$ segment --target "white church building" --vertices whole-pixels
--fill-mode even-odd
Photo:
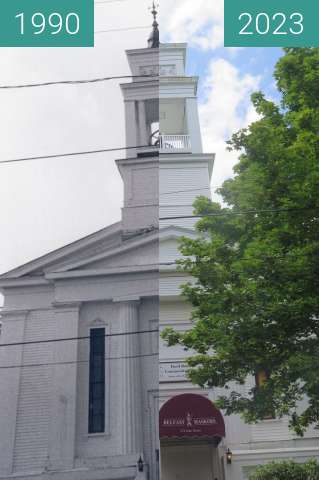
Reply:
[[[186,75],[186,44],[159,44],[158,26],[155,19],[148,48],[128,50],[127,55],[133,78],[131,82],[121,85],[126,115],[126,141],[129,148],[126,157],[116,161],[124,184],[124,202],[121,221],[93,234],[0,276],[0,288],[6,300],[1,315],[0,362],[0,480],[245,480],[254,465],[275,459],[319,457],[318,431],[309,431],[304,439],[297,439],[289,432],[286,420],[266,420],[250,427],[236,417],[225,418],[213,403],[219,392],[202,390],[188,382],[185,361],[186,352],[177,347],[169,348],[159,340],[159,330],[168,326],[181,330],[189,329],[191,309],[180,296],[180,285],[186,280],[176,269],[174,263],[178,257],[178,240],[183,236],[195,236],[194,219],[181,218],[192,214],[192,204],[198,195],[209,195],[214,155],[203,153],[197,105],[197,78]]]
[[[116,161],[124,186],[124,202],[121,221],[91,235],[8,272],[0,277],[0,287],[5,299],[1,315],[2,328],[0,342],[0,479],[43,480],[159,480],[158,395],[158,321],[159,317],[158,226],[158,173],[159,155],[154,127],[158,122],[158,77],[148,75],[149,69],[158,69],[158,31],[155,27],[148,48],[128,51],[127,55],[133,76],[142,75],[121,86],[125,104],[127,146],[144,146],[127,150],[127,156]]]

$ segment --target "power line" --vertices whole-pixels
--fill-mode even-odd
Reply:
[[[106,33],[118,32],[129,31],[145,29],[150,29],[150,28],[149,24],[148,26],[138,26],[134,27],[118,28],[103,30],[96,31],[93,33],[97,34]]]
[[[88,155],[108,152],[112,152],[129,150],[147,148],[157,152],[159,148],[148,145],[142,145],[140,146],[119,147],[111,148],[106,148],[94,150],[83,151],[49,155],[41,156],[27,157],[14,159],[4,160],[0,160],[0,164],[5,164],[21,162],[50,159],[55,158],[68,157],[73,156]]]
[[[217,217],[225,216],[240,215],[238,216],[245,215],[258,215],[262,213],[282,213],[287,212],[301,211],[318,210],[319,207],[314,207],[310,208],[306,207],[304,208],[291,208],[273,209],[251,210],[241,211],[221,212],[193,215],[176,216],[164,217],[159,217],[159,220],[164,220],[187,219],[196,218]]]
[[[206,186],[195,188],[178,190],[174,191],[159,192],[160,195],[168,195],[178,193],[191,192],[196,191],[207,190],[211,190],[211,188],[213,188],[221,186],[222,185],[212,185],[210,186]]]
[[[178,261],[187,259],[187,257],[181,257],[174,261],[153,263],[147,264],[132,264],[124,266],[119,267],[136,267],[138,268],[149,267],[174,266],[178,266]],[[295,258],[306,258],[309,254],[313,254],[316,252],[311,252],[300,254],[287,252],[286,256],[271,255],[267,255],[266,260],[272,259],[281,260],[279,259],[287,260],[289,256],[293,256]],[[249,258],[239,258],[236,260],[241,261],[263,260],[259,257],[254,256]],[[146,280],[159,280],[158,274],[157,276],[153,277],[148,276]],[[136,282],[136,279],[125,279],[125,282]],[[1,316],[1,312],[6,313],[3,308],[0,307],[0,318]],[[124,272],[118,271],[113,273],[119,275]],[[62,273],[60,272],[54,272],[50,272],[52,275]],[[138,294],[150,293],[154,290],[147,292],[145,291]],[[90,272],[88,269],[87,272],[88,276],[90,276]],[[148,273],[142,270],[141,269],[140,273]],[[100,275],[104,275],[103,270]],[[195,265],[196,265],[196,262],[191,262]],[[116,269],[117,267],[111,267]],[[134,272],[135,274],[139,272]]]
[[[63,365],[84,364],[89,363],[89,360],[68,361],[60,362],[28,364],[11,365],[5,366],[0,366],[0,370],[3,369],[27,368],[44,367]],[[109,357],[105,357],[105,361],[123,360],[127,360],[141,358],[145,358],[149,357],[158,356],[160,352],[154,352],[156,353],[142,354],[129,356]]]
[[[6,85],[0,85],[0,89],[15,89],[30,88],[51,86],[62,85],[75,85],[84,84],[97,83],[120,79],[151,78],[159,78],[159,75],[121,75],[119,76],[114,76],[100,77],[91,79],[75,80],[69,80],[55,81],[34,83],[28,84]]]
[[[95,1],[94,4],[96,5],[101,4],[105,4],[120,3],[128,1],[129,0],[102,0],[100,1]]]
[[[39,340],[23,342],[19,342],[3,344],[0,344],[0,347],[5,347],[25,345],[46,344],[51,343],[72,341],[79,340],[83,340],[90,339],[90,336],[81,336],[77,337],[70,337],[54,339]],[[116,333],[112,334],[107,334],[103,336],[106,338],[115,337],[119,337],[131,335],[137,335],[149,333],[158,333],[159,331],[157,328],[152,330],[145,330],[129,332]]]

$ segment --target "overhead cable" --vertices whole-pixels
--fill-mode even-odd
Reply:
[[[239,215],[239,216],[244,215],[255,215],[273,213],[286,213],[298,211],[306,211],[319,210],[319,207],[307,207],[301,208],[295,207],[297,208],[266,209],[256,210],[234,211],[222,212],[210,213],[194,215],[168,216],[170,217],[159,217],[159,220],[162,221],[181,219],[201,218],[212,217],[217,217]]]
[[[51,343],[64,342],[80,340],[86,340],[92,338],[89,336],[80,336],[76,337],[69,337],[53,339],[37,340],[33,341],[19,342],[3,344],[0,344],[0,348],[5,347],[18,346],[23,345],[27,345],[44,344]],[[116,337],[120,337],[134,335],[140,335],[148,333],[158,333],[159,331],[157,328],[152,330],[143,330],[139,331],[125,332],[109,334],[104,335],[105,338]]]
[[[128,1],[129,0],[97,0],[93,3],[96,5],[103,4],[105,4],[120,3]]]
[[[27,368],[45,367],[65,365],[84,364],[89,363],[89,360],[78,360],[76,361],[67,361],[57,362],[28,364],[10,365],[6,365],[0,366],[0,370],[6,369]],[[105,361],[123,360],[127,360],[141,358],[154,357],[158,357],[160,353],[157,352],[153,353],[143,354],[127,356],[109,357],[105,357]]]
[[[25,84],[7,85],[0,85],[0,89],[4,90],[13,89],[31,88],[40,87],[52,86],[59,85],[75,85],[84,84],[97,83],[120,79],[151,78],[158,78],[158,75],[144,75],[128,75],[110,76],[94,78],[90,79],[74,80],[68,80],[54,81],[34,83]]]
[[[57,154],[36,156],[30,157],[25,157],[13,159],[4,160],[0,160],[0,165],[5,164],[30,161],[39,160],[44,160],[48,159],[65,157],[85,155],[89,155],[108,152],[112,152],[130,150],[138,149],[147,148],[153,151],[157,152],[159,148],[148,145],[142,145],[140,146],[119,147],[109,148],[104,148],[95,150],[91,150],[74,152],[69,152]]]
[[[148,26],[137,26],[135,27],[117,28],[112,29],[100,30],[93,32],[96,34],[106,33],[121,32],[126,31],[141,30],[145,30],[151,28]]]

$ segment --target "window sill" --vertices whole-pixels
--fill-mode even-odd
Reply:
[[[89,433],[85,436],[88,438],[109,438],[110,436],[110,434],[106,432],[102,432],[104,433]]]
[[[282,418],[267,418],[260,420],[259,423],[277,423],[282,421]]]

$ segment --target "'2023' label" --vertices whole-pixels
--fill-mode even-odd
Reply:
[[[252,14],[246,12],[239,14],[239,22],[241,22],[245,25],[239,31],[239,35],[252,35],[256,34],[261,35],[266,35],[270,33],[273,35],[288,35],[289,33],[295,35],[301,35],[304,30],[304,16],[299,12],[294,12],[288,17],[282,12],[278,12],[271,16],[264,12],[260,12],[254,18]]]
[[[289,47],[304,47],[319,46],[319,31],[316,24],[316,19],[319,18],[319,2],[314,2],[311,0],[282,0],[279,3],[278,0],[225,0],[225,47],[272,47],[276,46]]]

